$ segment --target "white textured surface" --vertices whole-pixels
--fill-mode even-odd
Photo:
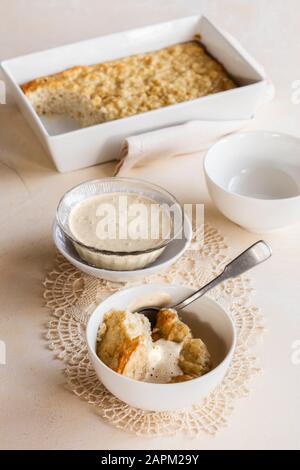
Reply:
[[[133,437],[102,423],[97,416],[87,410],[86,405],[64,389],[64,379],[56,362],[45,348],[41,336],[46,315],[42,308],[41,283],[52,262],[54,250],[51,240],[51,224],[58,199],[65,190],[86,179],[113,174],[111,164],[63,175],[55,172],[40,145],[14,106],[0,106],[0,247],[0,295],[1,299],[0,338],[7,344],[7,366],[0,365],[0,448],[120,448],[184,448],[188,449],[233,448],[300,448],[299,428],[300,414],[300,365],[293,365],[291,359],[293,343],[300,338],[299,293],[299,227],[266,236],[274,251],[274,259],[251,275],[256,279],[256,304],[262,307],[269,329],[259,349],[265,373],[256,382],[250,396],[240,402],[230,421],[230,426],[214,438],[202,437],[196,440],[173,438],[151,440]],[[292,82],[300,79],[300,69],[298,60],[300,39],[299,24],[300,5],[298,0],[166,0],[114,0],[110,2],[101,0],[47,0],[2,0],[0,7],[0,59],[7,58],[85,38],[203,11],[219,25],[238,38],[254,57],[265,66],[277,89],[276,100],[262,109],[252,127],[289,132],[299,136],[300,105],[291,103]],[[212,206],[205,189],[200,160],[195,156],[177,163],[176,171],[168,167],[143,171],[134,174],[165,186],[184,202],[204,201],[206,205],[206,218],[225,234],[236,253],[257,239],[223,218]]]

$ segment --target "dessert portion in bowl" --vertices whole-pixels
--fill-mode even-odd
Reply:
[[[118,271],[129,271],[143,268],[153,263],[173,240],[184,237],[183,211],[180,205],[172,195],[158,186],[139,180],[113,177],[90,181],[83,183],[67,192],[61,200],[58,206],[56,220],[65,237],[72,242],[79,256],[90,265],[95,267]]]
[[[162,308],[158,313],[156,323],[152,331],[149,320],[143,315],[138,313],[133,313],[127,310],[112,310],[106,313],[98,332],[96,352],[103,363],[115,371],[131,379],[154,383],[169,384],[192,380],[205,374],[211,370],[211,357],[206,345],[200,338],[193,338],[190,327],[179,319],[176,310],[169,308]]]
[[[155,305],[168,311],[170,305],[175,305],[195,292],[193,288],[176,284],[167,284],[147,283],[118,291],[105,299],[96,307],[87,324],[86,334],[88,353],[96,375],[104,386],[114,395],[131,406],[145,410],[156,411],[166,411],[188,407],[198,403],[220,384],[227,371],[233,356],[236,340],[236,331],[230,314],[207,295],[193,302],[192,307],[180,311],[180,323],[178,323],[178,316],[172,312],[171,318],[162,316],[162,324],[155,325],[155,331],[151,331],[149,323],[139,314],[136,321],[132,313],[125,322],[125,333],[122,326],[122,337],[106,341],[101,345],[107,326],[102,326],[112,310],[126,313],[120,314],[124,319],[128,318],[126,312],[135,312],[140,308]],[[163,356],[160,345],[166,341],[170,347]],[[155,355],[159,356],[154,370],[150,370],[148,358],[152,359],[152,369],[154,365]],[[178,381],[177,376],[184,380],[184,374],[193,376],[193,380]],[[170,354],[176,347],[180,350],[171,356],[177,360],[171,364]],[[203,373],[208,366],[207,350],[210,356],[209,372]],[[128,338],[128,347],[123,348],[124,338]],[[163,364],[167,364],[166,374],[163,378]],[[202,347],[199,355],[198,347],[193,348],[198,342]],[[199,337],[206,346],[205,350],[198,339]],[[177,363],[182,352],[181,365]],[[142,335],[145,339],[135,340]],[[161,374],[158,382],[157,371]],[[129,324],[131,333],[127,332]],[[177,365],[181,370],[174,369]],[[182,340],[177,343],[174,339]],[[173,374],[169,373],[173,367]],[[140,361],[144,366],[140,367]]]

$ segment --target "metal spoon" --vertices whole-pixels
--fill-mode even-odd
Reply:
[[[270,258],[272,254],[272,251],[269,245],[262,240],[255,243],[226,265],[222,273],[200,289],[178,303],[167,308],[173,308],[178,311],[184,308],[188,305],[201,297],[208,292],[208,291],[227,279],[236,277],[258,265]],[[137,312],[145,315],[149,320],[152,326],[155,326],[157,314],[162,307],[152,306],[154,307],[144,307],[137,310]]]

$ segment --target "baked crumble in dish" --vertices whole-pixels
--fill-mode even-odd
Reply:
[[[88,66],[75,66],[59,73],[38,78],[22,85],[22,89],[39,115],[60,114],[67,115],[77,121],[83,127],[126,117],[220,92],[232,89],[237,87],[222,65],[209,55],[205,49],[197,40],[173,45],[156,51],[126,57],[116,60]]]

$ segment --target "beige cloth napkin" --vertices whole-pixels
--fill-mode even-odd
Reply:
[[[130,168],[143,166],[155,160],[164,159],[198,152],[200,153],[205,151],[215,142],[220,138],[226,135],[234,132],[246,126],[253,119],[245,120],[219,121],[191,121],[185,124],[169,127],[138,135],[129,137],[122,144],[119,156],[119,162],[116,167],[115,172],[115,176],[124,176]]]

